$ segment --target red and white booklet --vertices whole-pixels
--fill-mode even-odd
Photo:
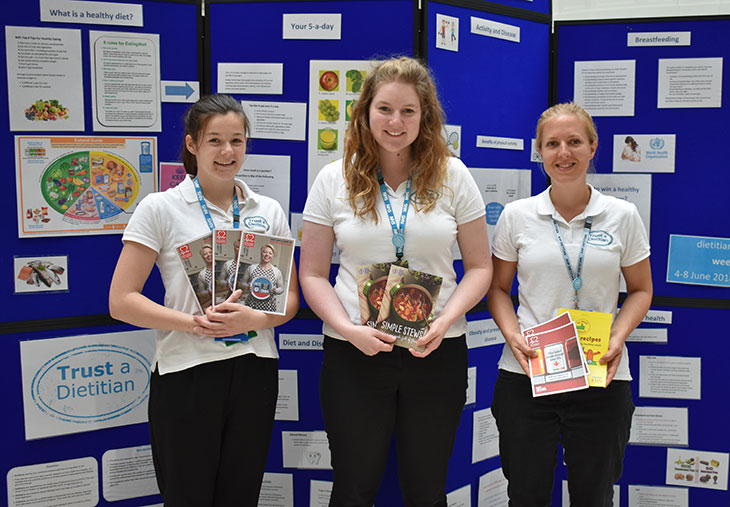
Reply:
[[[588,388],[587,376],[589,371],[578,338],[576,327],[569,314],[566,312],[548,321],[522,331],[529,347],[537,351],[537,356],[530,359],[529,364],[533,397],[543,396]]]

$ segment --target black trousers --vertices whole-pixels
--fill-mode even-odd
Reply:
[[[271,438],[278,392],[278,363],[276,359],[259,358],[251,353],[231,359],[203,364],[179,372],[161,375],[156,370],[151,377],[149,408],[149,424],[154,464],[159,488],[166,507],[188,506],[193,507],[257,506],[259,494]]]
[[[407,349],[397,347],[391,352],[367,356],[348,342],[325,337],[323,362],[320,380],[320,398],[332,459],[334,482],[330,503],[331,507],[372,506],[386,467],[389,447],[395,432],[401,492],[406,505],[423,507],[446,506],[445,486],[449,461],[466,396],[468,358],[465,337],[444,339],[438,349],[425,358],[414,358]]]
[[[615,380],[606,388],[592,388],[536,398],[532,397],[529,376],[500,370],[495,386],[493,403],[491,408],[499,430],[500,455],[503,472],[508,481],[509,506],[518,507],[550,507],[559,442],[563,446],[565,463],[568,469],[568,487],[571,507],[601,507],[613,505],[613,485],[621,476],[624,453],[628,440],[634,407],[629,382]]]

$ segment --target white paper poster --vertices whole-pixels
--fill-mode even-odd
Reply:
[[[159,494],[150,445],[142,446],[107,450],[102,457],[102,470],[103,496],[108,502]]]
[[[531,171],[519,169],[468,168],[481,192],[486,208],[486,216],[488,235],[491,245],[494,228],[504,207],[508,203],[531,195]]]
[[[283,93],[283,63],[219,63],[217,70],[217,93],[248,94],[272,94],[279,95]]]
[[[339,13],[297,13],[293,14],[283,14],[282,19],[282,39],[317,40],[337,40],[341,39],[342,22],[342,15]]]
[[[683,32],[629,32],[627,35],[627,47],[633,47],[664,46],[691,46],[691,32],[685,31]]]
[[[447,493],[446,497],[447,503],[447,507],[471,507],[471,485],[467,485],[455,490]]]
[[[81,54],[81,30],[6,26],[5,30],[10,131],[84,131],[84,108]]]
[[[471,27],[471,33],[518,43],[520,42],[520,27],[480,18],[472,16],[470,19]]]
[[[639,397],[648,397],[680,399],[701,399],[701,358],[665,356],[639,356]]]
[[[135,331],[20,341],[20,348],[26,440],[82,432],[143,422],[147,422],[147,403],[152,362],[155,346],[155,330],[141,330]]]
[[[483,320],[468,321],[467,342],[467,346],[469,349],[498,344],[504,344],[505,342],[503,335],[493,319],[481,319]]]
[[[308,188],[310,188],[317,174],[326,164],[341,158],[343,153],[345,130],[350,121],[352,110],[359,97],[363,81],[374,64],[369,61],[352,61],[340,60],[334,61],[310,60],[309,87]]]
[[[278,373],[278,381],[279,389],[275,416],[275,420],[299,421],[298,379],[298,370],[288,370],[280,369]]]
[[[436,38],[435,47],[441,49],[458,52],[459,44],[459,18],[436,13],[436,27],[437,31]]]
[[[509,502],[507,490],[508,486],[508,482],[504,475],[502,468],[498,468],[483,475],[479,478],[479,482],[478,499],[477,503],[478,507],[507,507]]]
[[[614,134],[613,139],[613,171],[624,173],[675,173],[675,156],[676,136],[672,134]]]
[[[333,483],[331,481],[311,480],[310,483],[310,500],[309,507],[328,507],[331,495]]]
[[[628,342],[658,343],[668,343],[668,330],[665,328],[637,328],[631,332],[626,340]]]
[[[251,124],[250,137],[256,139],[298,140],[304,142],[306,133],[306,103],[280,102],[242,101],[243,108]]]
[[[593,116],[634,116],[635,92],[635,60],[615,60],[611,61],[576,61],[574,69],[574,100]]]
[[[68,256],[20,257],[14,257],[14,271],[15,293],[61,292],[68,291]]]
[[[98,463],[93,457],[84,457],[69,460],[37,464],[12,468],[7,474],[8,502],[8,507],[27,507],[45,505],[72,505],[76,507],[94,507],[99,503],[98,472]]]
[[[666,484],[720,490],[728,490],[728,476],[729,454],[724,452],[717,452],[683,449],[667,448],[667,455]]]
[[[460,158],[461,156],[461,125],[452,125],[444,124],[444,137],[447,144],[447,148],[455,157]]]
[[[41,21],[48,22],[55,22],[78,23],[143,27],[143,5],[95,1],[61,0],[40,0],[40,13]]]
[[[628,485],[628,491],[629,507],[689,507],[689,500],[688,489],[685,488],[671,487]]]
[[[293,432],[283,431],[282,437],[283,467],[288,468],[315,469],[331,469],[330,452],[326,432],[322,431],[298,432]]]
[[[651,176],[642,174],[622,174],[600,173],[587,174],[587,182],[594,186],[599,192],[633,203],[637,209],[648,234],[650,233],[651,217]]]
[[[487,408],[482,410],[474,411],[473,416],[472,455],[472,464],[497,455],[499,452],[498,445],[499,435],[496,422],[491,412],[491,408]]]
[[[91,90],[94,131],[117,131],[134,132],[143,131],[158,132],[162,130],[161,112],[160,77],[159,34],[89,31],[91,61]]]
[[[142,197],[157,190],[157,150],[155,137],[15,136],[17,208],[19,237],[60,236],[121,233]]]
[[[290,180],[291,157],[287,155],[268,155],[246,154],[243,164],[237,175],[246,182],[250,189],[259,194],[270,197],[280,204],[285,214],[289,215]]]
[[[722,76],[723,58],[686,58],[682,59],[658,59],[658,85],[657,108],[718,108],[722,106]]]
[[[477,366],[472,366],[467,369],[467,384],[465,405],[475,404],[477,397]]]
[[[687,446],[689,442],[688,437],[688,409],[684,407],[663,407],[637,406],[633,414],[629,444],[638,445]]]
[[[293,474],[265,472],[263,478],[259,496],[258,507],[294,507],[293,494]]]

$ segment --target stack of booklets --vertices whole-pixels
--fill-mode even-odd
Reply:
[[[543,396],[593,387],[605,387],[607,366],[599,363],[598,359],[608,350],[612,315],[605,313],[561,309],[557,317],[522,331],[528,346],[537,351],[537,356],[529,360],[529,365],[533,397]]]
[[[418,346],[416,342],[426,333],[434,314],[442,282],[442,277],[407,268],[407,263],[396,262],[361,266],[357,268],[358,293],[362,323],[378,329],[395,337],[397,346],[423,351],[423,347]]]
[[[242,295],[236,302],[267,313],[284,315],[289,289],[291,268],[293,263],[294,239],[249,232],[238,229],[214,229],[213,231],[180,245],[176,249],[182,268],[186,273],[190,289],[195,298],[199,314],[203,314],[206,308],[226,301],[236,289],[242,289]],[[261,259],[265,248],[271,259],[266,262]]]

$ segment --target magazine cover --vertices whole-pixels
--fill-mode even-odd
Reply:
[[[216,305],[222,303],[233,293],[231,280],[234,280],[238,266],[237,260],[240,247],[242,232],[240,229],[215,229],[213,235],[213,262],[215,277],[212,286],[212,299]]]
[[[391,265],[394,264],[404,267],[408,267],[408,262],[404,260],[393,263],[381,263],[359,266],[356,269],[356,275],[358,287],[358,297],[362,324],[375,327],[377,322],[382,300],[385,292],[385,287],[390,270]]]
[[[555,324],[565,320],[565,315],[570,322],[563,325],[546,330],[544,325],[535,326],[544,330],[535,333],[533,328],[523,331],[526,340],[529,347],[537,351],[537,356],[530,359],[529,365],[533,397],[535,397],[588,388],[587,370],[574,323],[570,319],[569,314],[561,314],[562,319],[556,318],[549,321]]]
[[[212,284],[214,277],[212,235],[210,232],[189,242],[176,247],[176,251],[189,281],[191,289],[196,296],[196,300],[199,306],[198,310],[200,314],[204,314],[204,309],[211,305],[212,301]]]
[[[425,334],[433,317],[433,313],[436,306],[442,281],[441,277],[395,265],[391,265],[382,300],[376,328],[396,337],[395,345],[423,351],[423,347],[416,346],[416,341]]]
[[[575,324],[578,335],[585,359],[589,371],[588,380],[590,387],[606,387],[607,375],[607,365],[599,362],[600,357],[608,351],[613,314],[608,313],[569,309],[560,309],[559,312],[567,312]]]
[[[285,311],[289,288],[294,249],[294,239],[244,231],[241,236],[238,258],[238,268],[235,277],[235,283],[231,284],[231,288],[240,288],[243,292],[238,302],[254,309],[268,313],[283,315]]]

